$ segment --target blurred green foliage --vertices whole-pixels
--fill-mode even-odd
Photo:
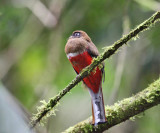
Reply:
[[[74,30],[80,29],[86,31],[99,49],[102,53],[102,48],[110,45],[124,34],[124,29],[123,25],[125,16],[129,17],[130,26],[130,30],[146,19],[157,10],[150,2],[157,2],[160,6],[160,1],[156,0],[148,0],[149,4],[142,2],[122,0],[112,1],[114,0],[87,0],[76,1],[74,0],[64,0],[60,1],[52,0],[45,0],[39,1],[56,19],[58,23],[54,26],[50,27],[48,23],[44,24],[43,20],[47,20],[47,15],[44,17],[41,15],[45,12],[43,7],[40,7],[35,10],[36,3],[14,0],[9,0],[5,1],[1,1],[0,8],[0,72],[4,72],[0,77],[3,83],[8,89],[30,113],[35,112],[35,106],[39,105],[39,101],[44,99],[48,100],[49,98],[54,96],[68,84],[76,75],[64,52],[65,45],[68,38]],[[148,84],[152,82],[159,77],[160,69],[160,43],[160,24],[156,24],[152,29],[141,34],[139,40],[130,43],[126,50],[122,49],[115,55],[111,58],[105,61],[105,70],[106,74],[105,81],[103,85],[105,104],[107,104],[114,89],[115,80],[116,70],[119,66],[119,62],[123,64],[122,72],[122,76],[120,76],[120,83],[117,94],[113,97],[115,101],[128,97],[148,86]],[[71,94],[65,96],[61,102],[55,117],[50,118],[46,126],[50,133],[61,132],[65,129],[88,117],[91,113],[90,96],[81,83],[71,91]],[[159,111],[160,107],[155,107],[145,112],[145,116],[135,121],[136,126],[127,126],[125,128],[130,127],[134,133],[143,133],[160,132],[160,128],[158,124],[160,116]],[[125,132],[123,123],[115,132]],[[120,54],[126,51],[125,57],[125,61],[121,62]],[[113,132],[112,130],[108,132]]]
[[[21,31],[23,28],[25,24],[25,22],[27,19],[29,14],[27,13],[28,11],[26,9],[16,8],[12,6],[8,5],[4,7],[1,4],[0,17],[0,30],[1,28],[0,33],[1,37],[0,42],[1,46],[0,44],[0,50],[4,49],[4,48],[8,47],[11,42],[17,35],[21,33]],[[26,15],[23,15],[24,14]]]

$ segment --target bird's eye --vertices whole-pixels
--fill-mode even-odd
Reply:
[[[76,37],[80,37],[80,32],[77,32],[73,33],[73,36]]]

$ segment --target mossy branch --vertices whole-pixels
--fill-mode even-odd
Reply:
[[[101,124],[96,127],[91,124],[91,119],[89,118],[86,120],[82,122],[81,122],[73,127],[71,127],[64,132],[65,133],[100,133],[106,130],[115,125],[125,121],[126,120],[130,119],[129,118],[134,116],[158,104],[160,104],[160,77],[158,80],[154,82],[147,88],[140,92],[134,96],[125,99],[116,103],[112,106],[107,106],[105,107],[106,113],[107,122],[105,124]]]
[[[55,107],[62,97],[67,93],[75,86],[85,77],[97,66],[103,61],[107,58],[108,58],[116,52],[117,50],[118,49],[132,39],[135,39],[139,33],[144,31],[150,28],[154,24],[158,21],[160,20],[160,12],[157,12],[154,14],[148,19],[134,29],[127,35],[123,36],[120,40],[116,41],[114,44],[109,47],[105,47],[104,49],[105,49],[103,53],[101,54],[96,58],[94,60],[91,65],[90,65],[82,70],[82,72],[78,75],[77,75],[75,79],[70,82],[62,91],[60,91],[58,95],[50,99],[49,102],[42,105],[37,114],[36,113],[32,120],[32,127],[33,127],[45,116],[51,111],[55,111],[53,109],[53,107]]]

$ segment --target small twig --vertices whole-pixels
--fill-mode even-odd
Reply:
[[[51,98],[47,104],[43,106],[39,112],[35,115],[33,120],[32,123],[32,127],[34,127],[47,113],[51,111],[53,107],[55,107],[62,97],[67,93],[75,86],[85,77],[97,66],[103,61],[107,58],[108,58],[116,52],[117,50],[118,49],[129,41],[137,36],[138,34],[139,33],[148,29],[156,22],[160,19],[160,12],[157,12],[154,14],[148,19],[141,24],[136,28],[129,33],[129,34],[124,36],[119,40],[115,42],[112,46],[108,47],[107,46],[102,54],[101,54],[96,58],[94,60],[92,64],[82,70],[82,72],[78,75],[76,77],[66,88],[59,92],[59,94],[53,98]]]

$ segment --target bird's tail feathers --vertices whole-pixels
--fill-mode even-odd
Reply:
[[[89,91],[89,92],[91,96],[92,102],[92,115],[93,119],[92,124],[97,125],[101,123],[105,123],[106,121],[105,113],[104,104],[102,89],[103,88],[99,88],[99,89],[98,93],[94,93],[90,88]]]

